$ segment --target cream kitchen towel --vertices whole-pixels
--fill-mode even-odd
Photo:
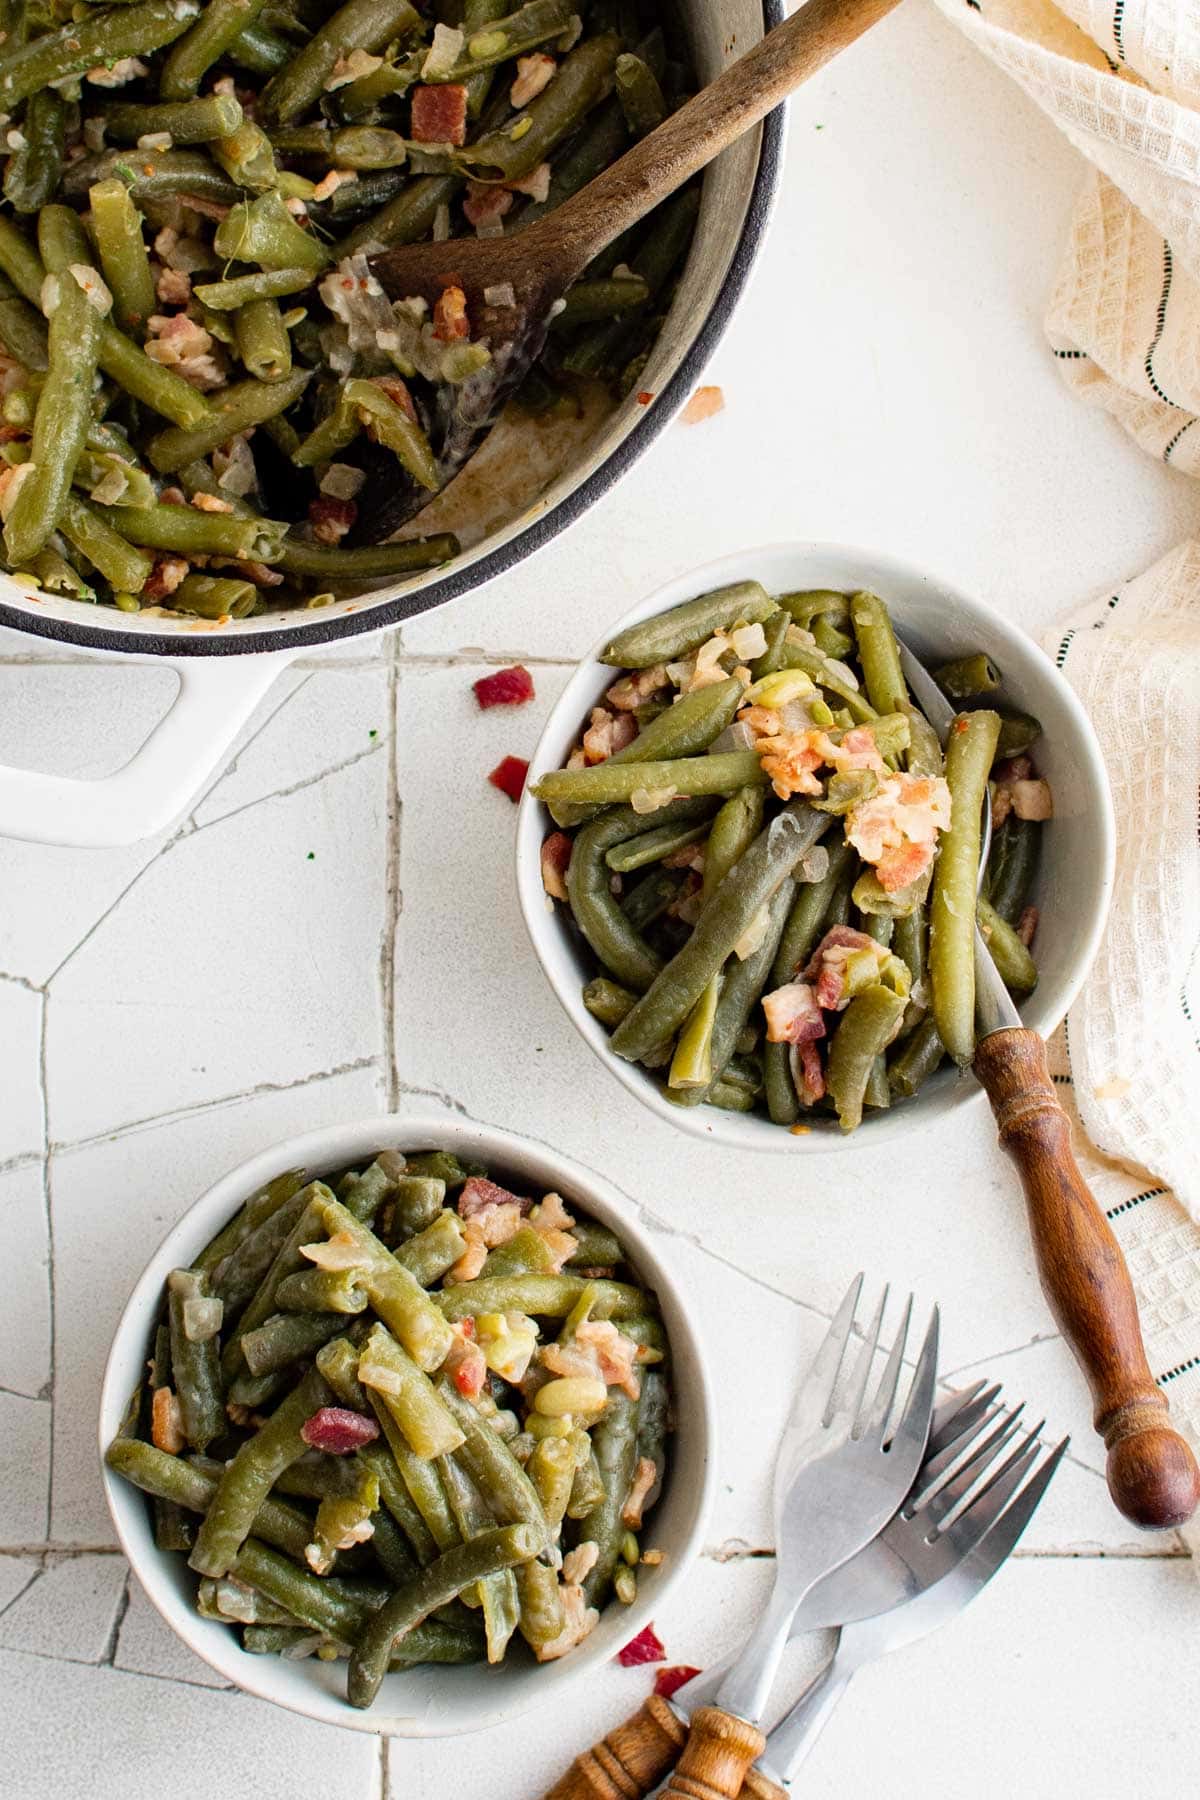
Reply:
[[[1193,475],[1200,471],[1200,207],[1200,9],[1194,0],[1065,0],[1062,8],[1039,0],[937,0],[942,9],[1043,108],[1091,163],[1047,317],[1047,332],[1066,379],[1088,400],[1107,409],[1148,452]]]

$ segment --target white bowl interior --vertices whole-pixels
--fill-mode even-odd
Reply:
[[[697,1337],[669,1271],[627,1207],[606,1184],[568,1159],[502,1130],[439,1117],[378,1118],[325,1130],[277,1146],[224,1176],[189,1211],[159,1247],[133,1291],[112,1343],[102,1390],[99,1425],[100,1456],[117,1431],[130,1395],[141,1380],[168,1270],[190,1262],[247,1196],[280,1172],[300,1165],[316,1175],[354,1164],[382,1148],[419,1149],[442,1147],[481,1161],[527,1190],[554,1191],[619,1234],[641,1279],[657,1292],[671,1346],[676,1421],[662,1496],[647,1521],[648,1538],[668,1553],[662,1564],[642,1570],[633,1606],[610,1605],[585,1643],[562,1659],[539,1667],[518,1640],[501,1666],[428,1667],[390,1673],[373,1708],[358,1712],[345,1702],[345,1663],[293,1662],[244,1652],[232,1627],[198,1617],[194,1609],[195,1578],[182,1555],[156,1549],[150,1505],[144,1495],[101,1465],[106,1497],[124,1551],[153,1605],[184,1641],[225,1678],[254,1694],[321,1721],[368,1731],[415,1737],[451,1734],[485,1727],[552,1699],[591,1667],[607,1661],[645,1625],[686,1570],[700,1543],[714,1478],[713,1409]]]
[[[577,739],[581,723],[612,681],[614,673],[596,660],[599,651],[621,628],[730,581],[753,577],[774,593],[819,587],[876,590],[889,605],[894,621],[914,651],[930,664],[982,649],[993,659],[1005,679],[999,699],[1039,718],[1045,730],[1034,755],[1054,794],[1055,816],[1047,826],[1034,898],[1041,911],[1037,937],[1038,987],[1021,1008],[1024,1023],[1048,1036],[1066,1014],[1098,947],[1111,891],[1114,850],[1112,805],[1104,763],[1091,724],[1068,684],[1032,640],[988,608],[933,575],[887,554],[848,546],[794,543],[744,550],[676,578],[612,624],[570,680],[547,723],[531,764],[529,782],[562,765]],[[858,1132],[847,1136],[829,1119],[814,1115],[809,1135],[795,1135],[755,1115],[726,1114],[710,1107],[680,1108],[665,1100],[655,1077],[610,1052],[608,1031],[582,1006],[581,988],[596,970],[593,957],[560,908],[548,901],[541,887],[538,847],[553,822],[526,788],[518,824],[517,879],[521,906],[534,947],[555,992],[579,1031],[623,1085],[673,1126],[735,1147],[799,1154],[870,1145],[934,1122],[982,1095],[977,1083],[946,1068],[928,1082],[914,1100],[866,1117]]]
[[[464,547],[458,558],[435,569],[334,602],[317,615],[300,608],[276,608],[246,620],[220,625],[213,621],[127,614],[49,594],[31,594],[0,572],[0,600],[20,611],[140,637],[185,639],[208,634],[247,639],[268,635],[283,646],[291,633],[321,620],[370,610],[420,590],[489,556],[562,503],[610,458],[646,412],[632,393],[615,405],[602,406],[580,426],[564,427],[552,449],[545,445],[546,427],[505,418],[488,449],[480,452],[467,490],[454,483],[405,535],[423,535],[443,529],[457,530]],[[651,351],[638,387],[662,395],[713,309],[743,233],[758,166],[761,132],[757,127],[725,152],[704,173],[701,208],[689,257],[663,328]],[[684,0],[681,7],[699,80],[705,84],[763,36],[763,0],[720,0],[716,5]],[[514,483],[513,469],[522,463],[526,472]]]

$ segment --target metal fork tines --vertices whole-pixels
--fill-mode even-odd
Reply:
[[[1021,1405],[1007,1410],[994,1403],[1000,1391],[994,1388],[971,1404],[986,1403],[972,1428],[949,1439],[944,1450],[926,1458],[917,1490],[861,1559],[864,1577],[873,1571],[881,1580],[902,1578],[913,1597],[889,1611],[843,1626],[835,1656],[771,1733],[759,1766],[774,1780],[787,1782],[798,1768],[854,1675],[868,1662],[923,1637],[963,1609],[989,1581],[1011,1553],[1042,1498],[1068,1446],[1066,1438],[1041,1460],[1040,1423],[1021,1436]]]
[[[939,1315],[934,1307],[905,1399],[898,1398],[913,1309],[910,1295],[880,1379],[871,1391],[872,1366],[880,1344],[888,1293],[886,1287],[852,1361],[848,1353],[864,1279],[860,1274],[851,1285],[799,1391],[780,1447],[775,1478],[776,1577],[769,1603],[744,1650],[721,1684],[715,1705],[751,1723],[760,1719],[797,1607],[816,1584],[863,1548],[899,1509],[918,1474],[929,1435],[936,1378]]]

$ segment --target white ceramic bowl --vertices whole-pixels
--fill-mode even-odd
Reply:
[[[975,649],[985,651],[1003,673],[1002,701],[1039,717],[1045,731],[1034,754],[1053,791],[1056,814],[1046,833],[1035,895],[1041,914],[1036,944],[1040,983],[1022,1007],[1023,1022],[1047,1036],[1064,1017],[1091,964],[1103,930],[1113,880],[1114,820],[1107,775],[1094,731],[1074,692],[1032,640],[989,608],[927,572],[885,553],[836,544],[785,543],[742,550],[675,578],[610,625],[570,680],[551,714],[533,757],[517,824],[517,880],[520,904],[534,949],[559,1000],[581,1034],[626,1088],[672,1127],[734,1147],[801,1155],[878,1144],[926,1125],[983,1096],[975,1080],[944,1069],[911,1101],[867,1117],[857,1133],[843,1134],[833,1120],[814,1116],[811,1133],[796,1136],[756,1114],[725,1113],[711,1107],[679,1108],[665,1099],[657,1077],[610,1052],[608,1031],[584,1008],[580,991],[595,971],[594,960],[562,908],[548,901],[541,884],[538,849],[553,821],[528,789],[541,774],[562,767],[592,706],[598,703],[615,676],[597,656],[621,629],[736,579],[753,577],[775,594],[818,587],[879,592],[912,650],[932,665]]]
[[[121,1545],[152,1604],[182,1640],[218,1673],[248,1692],[323,1722],[379,1733],[416,1737],[456,1734],[498,1723],[536,1705],[552,1705],[564,1687],[613,1657],[649,1620],[688,1568],[700,1544],[714,1481],[714,1420],[712,1399],[695,1331],[671,1274],[625,1204],[606,1183],[566,1157],[504,1130],[438,1116],[374,1118],[317,1131],[275,1146],[223,1176],[184,1216],[156,1251],[128,1301],[109,1353],[101,1396],[99,1438],[105,1494]],[[197,1616],[193,1600],[196,1579],[181,1554],[158,1551],[147,1497],[108,1470],[102,1458],[144,1369],[168,1270],[189,1263],[246,1198],[278,1173],[300,1166],[317,1175],[358,1163],[382,1148],[417,1149],[445,1147],[531,1189],[560,1192],[570,1209],[576,1207],[617,1231],[640,1278],[657,1292],[671,1346],[674,1403],[678,1426],[671,1438],[664,1491],[652,1514],[654,1545],[667,1553],[663,1564],[643,1569],[634,1605],[610,1604],[584,1643],[563,1659],[539,1667],[517,1642],[502,1666],[427,1667],[389,1673],[373,1708],[355,1711],[345,1700],[346,1664],[283,1660],[244,1653],[233,1628]]]

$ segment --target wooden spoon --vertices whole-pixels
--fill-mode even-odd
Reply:
[[[449,285],[465,292],[474,337],[486,340],[492,352],[491,366],[460,387],[437,386],[433,434],[442,488],[468,459],[542,349],[555,304],[601,250],[670,195],[896,5],[899,0],[810,0],[574,196],[527,228],[499,238],[463,238],[398,247],[370,257],[370,267],[391,299],[423,298],[431,308]],[[372,510],[371,527],[377,536],[387,536],[434,497],[409,482]],[[511,288],[512,304],[490,304],[485,294]]]

